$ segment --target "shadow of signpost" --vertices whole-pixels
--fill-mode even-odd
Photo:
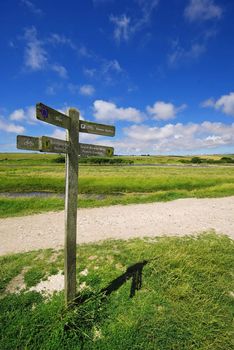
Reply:
[[[135,296],[136,291],[141,289],[142,285],[142,274],[144,266],[149,262],[146,260],[139,262],[127,268],[126,272],[115,279],[109,283],[109,285],[101,290],[97,295],[101,295],[101,299],[103,300],[113,292],[116,291],[130,279],[132,278],[132,280],[129,297],[131,298]],[[88,293],[89,294],[78,295],[75,300],[75,305],[79,305],[83,303],[89,299],[94,296],[94,294]]]
[[[145,260],[143,261],[135,264],[127,268],[126,272],[114,280],[105,288],[101,290],[101,294],[102,293],[107,296],[111,294],[113,292],[117,290],[128,280],[132,278],[132,281],[130,291],[130,298],[134,297],[136,290],[140,290],[142,286],[142,273],[144,266],[149,262]]]
[[[80,344],[80,349],[84,348],[85,341],[87,340],[87,333],[92,329],[94,325],[98,323],[105,312],[103,306],[108,300],[108,296],[115,292],[129,280],[132,279],[131,284],[129,297],[131,298],[135,296],[136,292],[141,289],[142,285],[142,278],[143,270],[144,266],[149,262],[145,260],[132,265],[127,268],[126,272],[110,282],[106,287],[95,293],[93,292],[87,292],[84,294],[77,295],[76,299],[74,301],[73,306],[78,308],[79,312],[77,312],[77,320],[67,321],[64,327],[64,332],[76,331],[79,338]]]

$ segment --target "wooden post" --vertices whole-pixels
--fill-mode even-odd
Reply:
[[[78,184],[78,160],[79,126],[79,112],[75,109],[69,109],[69,116],[71,120],[70,127],[67,132],[67,139],[70,143],[70,148],[68,153],[66,156],[66,182],[65,205],[65,248],[64,267],[65,289],[65,301],[66,305],[70,305],[75,298],[76,294],[76,245],[77,223],[77,206]]]

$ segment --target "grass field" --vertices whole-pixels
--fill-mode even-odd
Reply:
[[[101,244],[89,244],[78,247],[78,266],[77,277],[84,288],[80,291],[74,308],[65,310],[63,292],[56,293],[49,300],[38,292],[30,292],[29,288],[52,274],[56,274],[63,269],[63,252],[50,250],[0,257],[0,349],[5,350],[20,349],[119,350],[183,350],[233,350],[233,339],[234,287],[233,281],[234,259],[234,248],[233,241],[226,237],[208,233],[196,237],[145,239],[136,239],[125,242],[119,241],[108,241]],[[25,267],[23,279],[26,289],[16,294],[6,294],[5,290],[11,279],[20,274]],[[86,270],[85,274],[80,272]]]
[[[179,198],[194,197],[218,197],[234,195],[234,166],[219,166],[201,167],[197,166],[183,167],[172,166],[175,159],[179,162],[182,157],[171,157],[172,165],[165,167],[140,166],[118,166],[114,165],[102,166],[81,165],[79,172],[79,207],[94,207],[118,204],[143,203],[158,201],[165,201]],[[57,156],[53,155],[35,154],[5,155],[0,156],[0,217],[29,214],[43,211],[64,209],[64,199],[55,194],[63,194],[65,186],[65,165],[53,162]],[[47,192],[54,193],[54,196],[47,198],[34,197],[30,198],[24,198],[20,196],[16,198],[10,198],[3,195],[7,193],[31,193],[33,192]],[[154,159],[160,159],[159,163],[170,159],[166,157],[157,157]],[[145,160],[148,165],[148,157],[138,157],[139,162]]]

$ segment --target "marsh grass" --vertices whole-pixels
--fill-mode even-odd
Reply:
[[[79,207],[97,207],[118,204],[145,203],[157,201],[165,201],[180,198],[191,198],[218,197],[234,195],[234,167],[212,167],[204,168],[200,167],[178,168],[169,166],[165,167],[136,166],[132,167],[112,166],[80,166],[79,177]],[[63,199],[54,197],[44,198],[37,197],[33,198],[9,198],[3,197],[4,193],[14,193],[49,192],[56,194],[63,194],[65,190],[65,168],[64,164],[40,164],[45,159],[40,157],[35,165],[36,156],[42,156],[34,154],[25,158],[27,159],[14,157],[10,160],[11,164],[6,164],[3,161],[0,165],[0,217],[4,217],[18,215],[22,215],[52,210],[60,210],[64,208]],[[18,159],[23,165],[16,166]],[[34,163],[29,165],[30,160]],[[47,161],[55,158],[48,158]]]
[[[57,293],[49,300],[37,292],[26,292],[29,287],[61,269],[63,264],[63,252],[48,250],[0,257],[0,284],[1,288],[0,311],[0,348],[4,350],[21,349],[57,349],[116,350],[120,349],[173,350],[229,350],[233,349],[233,330],[232,325],[234,306],[233,290],[234,248],[233,241],[224,236],[218,236],[212,233],[208,233],[195,237],[173,238],[137,239],[126,241],[107,241],[102,243],[82,245],[78,247],[77,271],[78,285],[85,284],[86,288],[78,295],[77,301],[72,309],[65,310],[63,292]],[[25,276],[26,291],[6,296],[5,289],[10,280],[21,272],[26,265],[28,267]],[[86,269],[87,274],[79,274]]]

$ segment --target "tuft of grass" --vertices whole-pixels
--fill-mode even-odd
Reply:
[[[17,216],[28,215],[47,211],[64,210],[64,200],[59,198],[32,198],[0,198],[0,217],[4,218],[5,217]]]
[[[30,271],[43,271],[47,276],[60,269],[63,262],[63,253],[50,250],[0,257],[0,282],[2,295],[0,301],[0,348],[5,350],[12,349],[57,349],[116,350],[120,349],[181,350],[229,350],[233,349],[234,279],[234,243],[229,237],[208,233],[197,236],[189,236],[181,238],[149,238],[124,241],[108,241],[97,244],[86,244],[78,247],[77,271],[78,285],[86,285],[85,289],[79,293],[75,304],[69,309],[64,309],[63,292],[55,293],[50,300],[35,292],[27,292],[10,295],[4,294],[7,283],[27,265]],[[26,276],[26,287],[30,287],[31,283]],[[54,270],[49,267],[52,261]]]

